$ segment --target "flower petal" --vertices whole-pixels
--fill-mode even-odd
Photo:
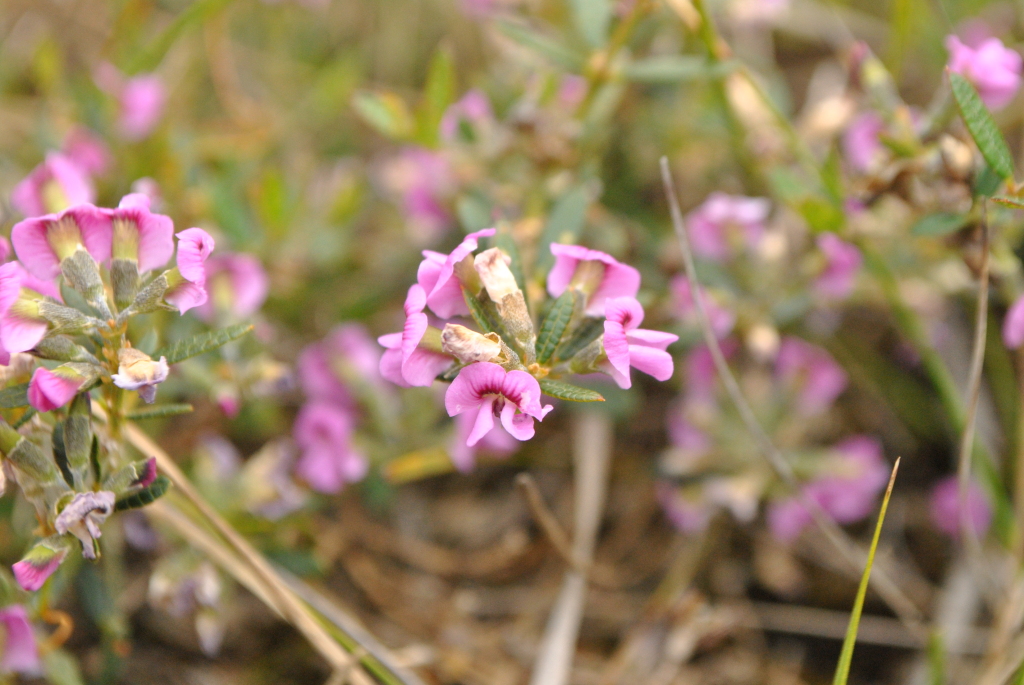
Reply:
[[[494,396],[487,396],[483,400],[475,416],[472,429],[467,437],[466,444],[470,447],[475,445],[487,434],[494,428],[494,424],[493,405],[497,398]]]
[[[516,407],[507,401],[501,412],[501,419],[502,425],[509,434],[517,440],[524,441],[531,439],[535,434],[534,418],[528,414],[522,413],[516,413]]]
[[[447,390],[445,396],[445,406],[449,416],[454,416],[470,409],[480,406],[483,402],[486,394],[500,394],[506,373],[502,367],[496,364],[488,362],[478,362],[467,366],[460,371]]]

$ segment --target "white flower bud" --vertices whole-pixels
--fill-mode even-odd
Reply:
[[[134,348],[124,347],[118,351],[119,370],[117,374],[113,374],[111,378],[116,386],[129,390],[136,390],[146,403],[151,403],[155,400],[156,386],[167,378],[169,370],[165,357],[161,357],[159,361],[155,361],[148,355]]]
[[[490,361],[501,354],[502,349],[499,336],[493,332],[483,335],[457,324],[447,323],[441,333],[442,351],[455,357],[464,364]]]
[[[480,253],[475,257],[474,267],[491,300],[496,303],[500,303],[506,296],[520,292],[514,276],[509,268],[510,258],[498,248],[491,248]]]

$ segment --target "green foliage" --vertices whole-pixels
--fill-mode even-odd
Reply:
[[[950,71],[949,76],[953,94],[967,128],[989,166],[1004,180],[1012,180],[1014,176],[1013,159],[1007,144],[991,115],[972,84],[964,76]]]
[[[612,17],[612,0],[571,0],[574,21],[576,29],[592,48],[601,48],[606,44],[609,25]]]
[[[202,333],[160,349],[151,356],[155,359],[165,356],[168,364],[174,364],[216,349],[253,331],[253,324],[243,323],[229,326],[218,330]]]
[[[867,562],[861,578],[833,682],[833,685],[846,685],[848,679],[861,616],[876,552],[881,532],[900,461],[898,457],[895,464],[882,502],[872,540],[868,553]]]
[[[167,404],[145,407],[129,412],[125,417],[130,420],[138,420],[167,417],[190,413],[194,410],[192,404],[182,403]]]
[[[605,402],[604,397],[599,393],[595,391],[560,381],[549,379],[541,379],[539,382],[541,390],[546,395],[562,400],[574,402]]]
[[[579,304],[580,296],[579,292],[570,288],[555,300],[541,324],[536,344],[538,362],[544,364],[548,362],[561,342],[574,313]]]
[[[166,54],[178,39],[188,30],[199,26],[215,14],[228,6],[234,0],[197,0],[190,4],[181,12],[175,18],[155,39],[148,41],[143,49],[130,61],[125,70],[129,74],[153,71],[161,62]]]
[[[442,46],[436,51],[431,63],[424,90],[422,103],[417,116],[418,129],[417,140],[424,145],[431,146],[437,143],[440,123],[447,107],[456,99],[456,78],[454,61],[450,52]]]
[[[913,225],[910,231],[912,235],[919,236],[938,237],[948,235],[961,229],[970,223],[970,219],[967,215],[945,212],[940,212],[922,217]]]
[[[171,485],[171,481],[165,475],[161,474],[149,485],[136,492],[127,495],[118,499],[115,503],[115,511],[123,511],[131,509],[140,508],[153,502],[167,492]]]
[[[27,394],[29,385],[28,383],[17,384],[0,390],[0,408],[10,409],[15,408],[25,407],[29,405]]]
[[[378,92],[362,91],[355,94],[352,100],[352,106],[361,119],[379,133],[387,138],[398,141],[407,140],[412,136],[415,130],[415,121],[405,102],[396,94],[389,92]]]
[[[663,55],[631,61],[623,70],[623,75],[627,80],[640,83],[666,84],[722,78],[736,69],[739,63],[730,61],[712,63],[702,57],[686,55]]]
[[[554,64],[564,68],[571,72],[577,72],[581,70],[585,61],[583,57],[535,28],[522,23],[504,20],[498,22],[497,27],[502,34],[514,41],[534,51],[548,59]]]

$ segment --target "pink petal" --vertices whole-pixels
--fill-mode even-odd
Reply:
[[[603,343],[610,367],[614,369],[613,378],[621,388],[626,389],[631,388],[630,371],[630,353],[626,334],[621,323],[607,319],[604,323],[604,332]]]
[[[429,387],[440,373],[452,366],[452,358],[447,355],[417,348],[411,354],[402,360],[402,376],[409,385],[415,387]]]
[[[501,393],[519,408],[522,412],[540,420],[552,409],[551,404],[543,408],[540,401],[541,395],[540,387],[536,378],[523,371],[513,370],[506,373],[501,385]]]
[[[672,356],[667,352],[653,347],[639,346],[629,346],[629,362],[632,367],[651,376],[660,381],[665,381],[671,378],[674,369]]]
[[[19,316],[16,312],[9,311],[0,318],[0,343],[8,353],[25,352],[33,349],[45,336],[48,330],[48,321]]]
[[[78,226],[82,237],[82,243],[91,256],[99,263],[106,263],[111,258],[112,238],[112,227],[109,210],[103,210],[88,204],[81,204],[68,209],[65,214],[73,219]]]
[[[637,345],[656,348],[662,350],[666,349],[668,345],[678,341],[679,336],[666,332],[647,329],[635,329],[626,333],[626,338],[631,345]]]
[[[38,568],[31,561],[23,560],[13,564],[12,568],[16,581],[22,589],[32,592],[39,590],[45,582],[61,564],[66,556],[66,552],[62,551]]]
[[[461,290],[458,299],[454,296],[452,281],[454,274],[454,266],[477,249],[479,239],[492,236],[496,233],[496,229],[488,228],[468,234],[459,245],[446,257],[444,262],[436,272],[436,279],[431,289],[427,292],[426,301],[437,315],[444,318],[455,315],[468,313],[468,309],[462,299]],[[436,261],[436,258],[425,254],[427,260]],[[431,266],[427,272],[432,276],[433,271]],[[453,285],[459,285],[456,277]],[[456,303],[462,301],[461,307]]]
[[[187,280],[168,290],[164,295],[164,300],[178,309],[179,313],[183,314],[193,308],[204,304],[208,298],[208,294],[205,287],[188,281]]]
[[[767,511],[767,520],[771,531],[775,538],[786,543],[794,541],[807,526],[811,524],[812,518],[804,506],[794,498],[770,504]]]
[[[381,357],[380,361],[379,370],[382,377],[391,382],[401,387],[411,387],[402,374],[402,367],[403,361],[401,351],[398,347],[385,351]],[[392,334],[399,336],[401,334]]]
[[[311,487],[320,492],[331,494],[340,491],[344,484],[344,480],[335,463],[335,450],[333,446],[320,444],[304,449],[296,467],[296,474]]]
[[[28,271],[39,278],[48,281],[57,278],[61,273],[59,260],[46,238],[49,223],[58,221],[61,215],[55,214],[50,214],[24,220],[16,224],[11,230],[11,240],[17,257]]]
[[[599,316],[604,310],[606,300],[611,298],[630,297],[635,297],[639,289],[641,278],[639,271],[631,266],[616,262],[612,264],[606,264],[604,277],[600,285],[587,302],[586,313],[592,316]]]
[[[1020,347],[1024,342],[1024,296],[1020,296],[1013,304],[1008,311],[1003,322],[1002,335],[1004,343],[1008,348],[1014,349]]]
[[[36,675],[41,672],[41,667],[38,649],[34,633],[25,608],[20,605],[10,605],[0,610],[0,620],[3,624],[5,629],[5,638],[3,648],[3,656],[0,660],[0,671]]]
[[[213,250],[215,245],[213,238],[205,231],[199,228],[190,228],[177,234],[178,240],[177,266],[180,272],[185,279],[200,286],[205,286],[206,274],[205,262]]]
[[[497,398],[494,396],[489,396],[484,398],[479,408],[476,412],[472,429],[467,437],[466,445],[471,447],[475,445],[487,434],[493,429],[494,425],[493,405]]]
[[[82,126],[75,127],[65,140],[63,146],[63,153],[77,166],[87,174],[96,175],[104,175],[111,164],[111,155],[108,146],[97,134]],[[92,201],[85,198],[84,202]]]
[[[449,416],[454,416],[470,409],[480,406],[483,402],[486,394],[500,394],[506,373],[501,366],[488,362],[478,362],[463,368],[452,382],[445,394],[445,406]]]
[[[166,91],[160,79],[152,74],[130,78],[124,84],[119,97],[121,109],[119,124],[121,136],[127,140],[138,141],[148,136],[159,121],[162,115],[166,98]]]
[[[509,434],[517,440],[524,441],[531,439],[535,434],[534,418],[528,414],[522,413],[516,413],[516,407],[507,401],[501,412],[501,419],[502,425]]]
[[[83,379],[70,379],[59,376],[47,369],[40,367],[35,370],[32,376],[28,391],[28,396],[31,406],[40,412],[48,412],[63,406],[72,400],[85,380]]]
[[[933,524],[942,532],[952,537],[958,537],[961,530],[961,504],[958,479],[955,475],[939,481],[933,489],[930,500],[930,513]],[[966,501],[967,511],[967,522],[973,527],[976,534],[980,536],[985,534],[991,524],[992,510],[983,491],[974,479],[969,482]]]
[[[117,209],[112,212],[113,217],[131,221],[136,225],[139,234],[138,257],[138,268],[141,274],[161,267],[169,261],[174,252],[173,235],[173,221],[165,215],[155,214],[150,211],[150,197],[141,193],[133,193],[123,197]]]

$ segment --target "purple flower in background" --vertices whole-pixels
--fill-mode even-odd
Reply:
[[[697,309],[692,293],[689,281],[685,276],[675,276],[670,283],[670,290],[672,294],[675,313],[685,321],[696,325],[698,320]],[[705,289],[701,287],[700,291],[707,314],[713,331],[718,339],[726,337],[733,329],[736,319],[734,314],[727,309],[718,305]]]
[[[478,362],[463,368],[446,391],[445,404],[449,416],[455,416],[468,411],[473,418],[473,426],[467,438],[467,445],[473,446],[494,428],[494,417],[500,416],[501,424],[511,436],[521,441],[531,439],[534,434],[534,419],[541,420],[553,409],[552,405],[540,405],[541,394],[538,381],[526,372],[515,370],[506,372],[501,366],[488,362]]]
[[[379,369],[381,357],[380,348],[361,324],[350,323],[337,326],[323,340],[307,346],[299,356],[297,363],[298,379],[308,399],[337,404],[347,408],[354,408],[355,402],[347,385],[354,383],[368,383],[375,386],[380,384],[381,377]]]
[[[794,337],[785,337],[781,343],[776,360],[776,375],[782,383],[796,392],[798,410],[808,416],[826,411],[846,387],[848,380],[846,373],[826,350]]]
[[[440,131],[442,138],[448,141],[452,141],[459,137],[461,125],[465,124],[475,131],[493,121],[494,116],[490,102],[485,94],[480,89],[471,89],[462,98],[448,107],[444,114],[440,123]]]
[[[702,344],[690,351],[685,361],[686,375],[686,403],[693,403],[699,405],[709,405],[715,403],[717,373],[710,350],[706,345]],[[723,355],[728,359],[739,347],[738,343],[731,339],[722,340],[720,344]]]
[[[428,250],[423,251],[424,260],[420,263],[417,273],[417,281],[426,294],[426,305],[439,317],[445,319],[455,316],[470,314],[464,298],[460,281],[455,274],[455,265],[473,253],[479,247],[479,239],[495,235],[496,229],[488,228],[468,234],[459,245],[448,255]]]
[[[591,316],[604,315],[606,299],[623,297],[634,298],[640,287],[640,273],[634,267],[621,263],[606,253],[575,245],[552,243],[550,249],[555,258],[555,262],[547,277],[547,290],[552,297],[558,297],[570,286],[577,286],[588,295],[585,313]]]
[[[414,284],[409,289],[405,304],[406,322],[402,332],[389,334],[379,337],[378,341],[386,350],[380,360],[380,375],[398,385],[405,387],[414,386],[429,387],[437,376],[451,365],[452,360],[450,356],[439,351],[421,348],[420,344],[429,328],[428,317],[423,311],[427,300],[424,290],[420,285]]]
[[[70,207],[86,203],[92,203],[95,199],[95,190],[86,172],[67,155],[56,152],[49,152],[42,163],[35,168],[28,176],[16,185],[11,194],[11,202],[17,210],[27,217],[33,217],[60,212]]]
[[[604,346],[608,359],[607,371],[621,388],[631,388],[630,367],[636,368],[660,381],[668,380],[672,375],[674,367],[672,357],[665,351],[668,345],[678,340],[678,336],[664,332],[638,328],[644,317],[644,311],[639,302],[630,297],[619,297],[606,300],[604,330]]]
[[[19,673],[31,676],[37,676],[41,674],[41,666],[37,642],[25,608],[21,605],[10,605],[0,609],[0,621],[4,629],[3,641],[3,654],[0,660],[0,672],[9,673]]]
[[[725,261],[733,252],[733,245],[738,243],[748,247],[756,245],[764,234],[766,221],[770,211],[770,203],[767,199],[728,195],[720,192],[714,192],[704,202],[687,216],[690,238],[695,252],[698,256],[715,261]]]
[[[834,234],[825,232],[817,238],[817,245],[826,258],[825,268],[815,281],[814,286],[818,293],[828,298],[837,299],[845,299],[853,291],[863,260],[860,250],[854,245],[844,241]]]
[[[974,85],[985,105],[991,109],[996,110],[1003,108],[1012,100],[1020,86],[1022,68],[1024,64],[1020,54],[1008,48],[997,38],[988,38],[975,47],[966,46],[956,35],[948,35],[945,42],[951,56],[947,68],[952,72],[961,74]]]
[[[343,408],[319,402],[311,402],[302,407],[296,419],[293,430],[294,438],[302,453],[296,468],[297,474],[313,488],[324,493],[337,493],[346,483],[355,482],[362,479],[368,470],[368,465],[364,456],[351,447],[352,418]]]
[[[473,445],[467,444],[475,426],[476,418],[471,412],[465,412],[455,416],[454,420],[455,428],[455,433],[448,447],[449,454],[453,464],[460,472],[467,473],[473,470],[476,464],[476,454],[480,451],[484,451],[494,456],[505,457],[517,450],[519,444],[513,437],[499,425],[487,433]]]
[[[399,198],[413,239],[421,244],[428,244],[437,240],[451,226],[451,218],[443,203],[454,192],[454,178],[447,158],[438,152],[423,147],[406,147],[382,166],[381,175],[383,185],[393,194]]]
[[[154,74],[144,74],[127,78],[111,64],[104,62],[98,66],[94,74],[94,80],[101,89],[117,99],[119,107],[118,134],[127,141],[141,141],[150,135],[162,117],[166,101],[166,89],[161,79]]]
[[[707,501],[687,497],[677,487],[670,483],[662,481],[656,484],[656,497],[670,523],[683,533],[696,533],[705,529],[710,521],[713,512]]]
[[[62,148],[63,154],[85,173],[94,176],[101,176],[109,169],[112,160],[110,151],[107,145],[97,134],[85,127],[77,125],[65,139]]]
[[[263,304],[269,291],[269,280],[261,262],[255,255],[227,252],[210,257],[206,264],[207,280],[206,288],[210,296],[206,303],[198,307],[197,312],[200,318],[206,321],[213,321],[218,310],[227,313],[232,319],[239,320],[247,318],[257,312]]]
[[[1020,296],[1008,310],[1003,322],[1002,335],[1004,343],[1008,348],[1014,349],[1020,347],[1024,342],[1024,296]]]
[[[586,78],[573,74],[566,74],[562,78],[557,95],[558,105],[563,109],[572,112],[581,104],[586,96],[588,88],[588,83]]]
[[[942,480],[934,486],[930,500],[930,513],[932,521],[939,530],[952,537],[958,537],[961,529],[961,505],[958,480],[955,475]],[[967,510],[967,520],[971,525],[976,535],[981,536],[986,533],[991,522],[992,510],[983,491],[976,481],[972,479],[968,486],[966,502]]]
[[[844,133],[842,140],[843,153],[847,161],[854,170],[861,172],[873,171],[884,157],[885,148],[880,139],[880,135],[884,129],[885,124],[880,115],[873,111],[868,111],[861,114],[852,121]]]

